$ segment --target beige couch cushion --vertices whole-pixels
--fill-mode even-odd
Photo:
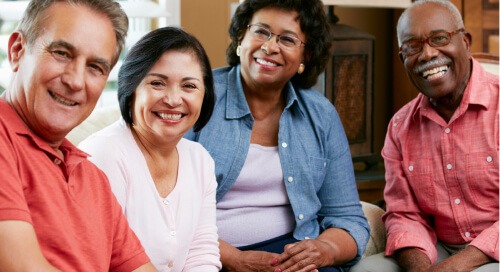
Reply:
[[[69,140],[75,145],[77,145],[83,140],[90,135],[111,124],[120,118],[121,114],[118,105],[115,106],[111,106],[99,108],[96,108],[88,118],[78,126],[73,129],[67,136],[68,140]]]

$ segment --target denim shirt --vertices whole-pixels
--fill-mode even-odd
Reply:
[[[317,238],[323,230],[334,227],[346,230],[355,240],[358,248],[357,257],[346,265],[351,265],[359,259],[364,251],[369,238],[369,226],[361,208],[355,180],[349,145],[340,119],[333,105],[320,93],[312,89],[297,89],[289,82],[284,89],[286,93],[286,105],[279,122],[278,148],[286,189],[295,217],[296,224],[293,235],[298,240]],[[207,149],[215,161],[218,186],[217,191],[217,201],[220,201],[231,188],[239,175],[247,156],[254,121],[243,91],[240,74],[240,66],[219,68],[214,70],[214,80],[216,95],[216,102],[213,114],[210,120],[202,130],[196,133],[189,131],[184,137],[200,143]]]

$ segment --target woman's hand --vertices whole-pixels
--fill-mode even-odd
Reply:
[[[314,271],[318,268],[323,267],[336,266],[347,262],[355,258],[357,253],[357,246],[352,236],[343,229],[333,228],[329,228],[321,233],[319,237],[314,240],[310,239],[287,245],[284,252],[272,264],[276,267],[275,272],[290,272],[294,271],[305,272],[309,272]]]
[[[271,272],[275,271],[275,267],[272,266],[272,262],[280,256],[278,254],[261,251],[241,251],[233,260],[230,264],[228,263],[224,264],[222,271],[233,272],[231,271],[240,272]]]
[[[292,271],[305,272],[317,271],[316,269],[320,267],[331,266],[334,262],[335,257],[333,254],[334,250],[330,244],[320,240],[305,240],[291,244],[285,246],[285,250],[278,259],[273,262],[276,266],[275,272],[281,271],[286,272]]]

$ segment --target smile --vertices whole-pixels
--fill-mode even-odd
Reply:
[[[273,62],[266,61],[262,59],[257,58],[255,59],[257,63],[268,66],[277,66],[277,64]]]
[[[180,120],[183,116],[183,114],[169,114],[160,112],[156,112],[158,113],[155,113],[158,117],[164,120],[170,120],[175,121]]]
[[[54,93],[50,91],[49,92],[50,96],[57,102],[64,105],[69,106],[73,106],[77,104],[76,102],[68,100],[59,96]]]
[[[422,77],[423,77],[429,80],[435,79],[443,76],[448,70],[448,66],[444,65],[442,66],[433,68],[422,72]]]

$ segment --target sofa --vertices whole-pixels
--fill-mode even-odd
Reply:
[[[120,113],[118,106],[110,106],[104,107],[96,108],[88,118],[68,134],[67,137],[73,144],[77,145],[88,136],[119,119]],[[367,219],[371,229],[370,235],[370,239],[363,257],[368,256],[385,251],[386,235],[385,228],[381,218],[384,210],[374,204],[362,201],[361,202],[363,211]]]

